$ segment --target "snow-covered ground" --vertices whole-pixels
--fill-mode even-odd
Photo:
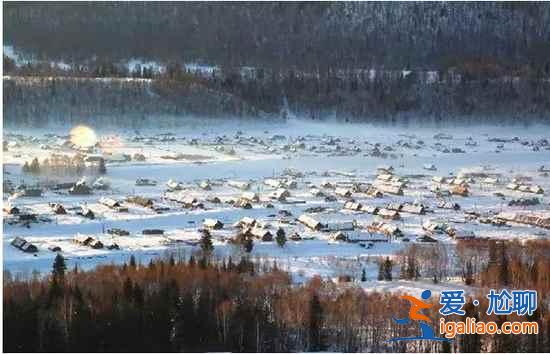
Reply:
[[[3,268],[13,273],[29,274],[34,270],[49,271],[55,254],[48,247],[59,246],[70,263],[87,269],[99,263],[124,262],[133,253],[142,263],[169,252],[188,255],[195,251],[204,218],[219,219],[225,227],[212,231],[216,255],[237,257],[244,251],[228,241],[236,235],[238,229],[232,225],[245,216],[257,219],[273,234],[282,226],[288,238],[294,231],[303,238],[298,241],[289,240],[283,249],[273,241],[255,240],[252,255],[276,261],[279,266],[290,271],[297,281],[317,275],[328,277],[351,275],[359,280],[362,270],[366,268],[368,281],[360,284],[367,289],[413,291],[426,287],[425,282],[376,282],[378,258],[394,255],[408,244],[418,242],[426,233],[421,226],[429,220],[442,220],[457,230],[473,233],[476,237],[532,239],[550,237],[550,229],[512,223],[500,227],[467,218],[465,211],[476,212],[487,218],[504,211],[527,212],[548,216],[550,209],[546,195],[550,181],[547,173],[539,170],[542,165],[550,166],[550,147],[546,127],[520,128],[479,127],[442,129],[403,127],[384,128],[355,124],[305,123],[294,119],[282,124],[207,121],[170,130],[110,131],[95,129],[100,144],[84,155],[101,155],[108,160],[106,177],[111,184],[108,190],[94,190],[92,195],[70,195],[66,189],[55,190],[45,187],[56,183],[77,181],[77,176],[37,177],[21,174],[21,165],[35,157],[41,161],[54,153],[75,156],[78,150],[66,143],[70,129],[4,131],[7,148],[3,156],[4,182],[11,181],[12,186],[40,184],[43,189],[42,197],[15,197],[4,193],[4,206],[11,205],[49,220],[32,223],[27,227],[13,221],[17,218],[4,213]],[[364,205],[383,207],[391,203],[422,203],[430,209],[424,216],[402,212],[399,220],[384,220],[378,215],[342,209],[347,199],[324,185],[326,181],[341,188],[352,189],[352,185],[377,186],[378,166],[393,167],[393,175],[409,179],[401,195],[384,194],[382,198],[372,198],[362,191],[351,190],[351,198]],[[295,220],[308,209],[308,215],[332,225],[348,221],[354,221],[354,232],[364,236],[368,234],[366,227],[378,220],[399,226],[405,237],[391,237],[388,242],[355,242],[333,241],[331,232],[311,230]],[[445,196],[438,199],[431,189],[435,184],[447,190],[451,185],[433,183],[432,176],[455,177],[469,178],[469,197]],[[118,212],[99,203],[99,199],[106,196],[123,202],[130,194],[154,199],[154,206],[168,208],[160,213],[125,201],[128,211]],[[250,191],[259,194],[259,201],[252,203],[252,209],[237,208],[227,202],[239,199],[243,192],[228,181],[250,182]],[[286,202],[271,199],[270,195],[277,188],[265,183],[265,178],[297,182]],[[75,236],[90,236],[108,245],[116,243],[120,250],[96,249],[74,242]],[[542,187],[543,195],[505,188],[515,178],[520,178],[523,184]],[[25,253],[10,244],[17,235],[38,247],[38,253]],[[537,197],[541,204],[525,207],[507,205],[513,199]],[[82,204],[94,211],[96,218],[91,220],[75,214]],[[457,241],[446,234],[432,234],[434,238],[452,248]],[[460,204],[461,210],[440,209],[436,206],[441,200]],[[187,197],[194,197],[204,208],[186,208],[182,201]],[[66,215],[55,215],[49,203],[60,203],[68,210]],[[148,178],[158,182],[157,186],[136,186],[136,178]],[[326,195],[336,196],[336,201],[326,201],[324,197],[310,193],[314,186]],[[105,231],[117,227],[130,233],[126,236],[113,236]],[[143,229],[164,229],[164,235],[142,235]],[[168,180],[180,183],[181,190],[173,192],[167,190]],[[198,184],[209,180],[210,190],[201,189]],[[135,154],[142,154],[146,161],[135,161]],[[124,154],[130,155],[131,161],[120,161]],[[483,175],[498,179],[489,183]],[[453,282],[439,287],[458,286]],[[97,176],[88,176],[90,184]],[[211,202],[217,196],[222,203]]]

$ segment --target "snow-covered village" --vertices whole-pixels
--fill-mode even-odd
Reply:
[[[152,352],[304,352],[504,352],[517,351],[548,352],[550,265],[550,143],[547,63],[509,64],[514,70],[481,60],[462,65],[404,65],[396,55],[384,67],[372,59],[367,65],[337,64],[326,57],[326,74],[311,57],[287,70],[262,57],[221,59],[212,47],[174,60],[160,41],[155,55],[111,38],[121,49],[101,58],[91,54],[96,36],[78,50],[58,44],[59,56],[29,36],[38,28],[69,37],[68,29],[41,27],[42,19],[20,34],[8,29],[10,42],[4,42],[3,207],[4,350],[14,352]],[[228,21],[216,6],[177,4],[159,6],[157,15],[195,25],[213,16]],[[508,9],[495,3],[480,8],[440,3],[424,7],[429,13],[490,11],[505,19]],[[318,23],[367,10],[382,11],[374,5],[334,3],[326,8]],[[498,332],[461,333],[438,323],[471,320],[499,325]],[[106,5],[105,32],[122,9],[137,17],[144,10],[131,3]],[[514,293],[509,313],[491,313],[494,290]],[[83,8],[52,4],[41,7],[60,16],[82,16]],[[534,325],[537,332],[506,334],[505,323]],[[390,18],[414,11],[405,4],[384,4]],[[23,23],[32,5],[3,7]],[[523,313],[514,297],[523,291],[536,295]],[[461,306],[450,313],[443,301],[451,294],[461,294]],[[426,301],[423,314],[408,312],[414,301]],[[225,9],[240,19],[247,4]],[[94,22],[99,20],[100,4],[88,4]],[[550,16],[549,7],[541,4],[539,17]],[[313,16],[313,5],[300,10],[303,16]],[[176,17],[178,11],[188,11],[194,19]],[[513,12],[510,23],[525,15]],[[269,29],[253,29],[270,37]],[[359,59],[365,53],[352,51]]]

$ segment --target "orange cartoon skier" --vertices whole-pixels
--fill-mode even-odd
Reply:
[[[407,324],[411,321],[417,321],[419,324],[421,332],[421,336],[414,337],[394,338],[388,341],[413,340],[435,340],[444,341],[449,339],[434,336],[433,328],[427,323],[431,322],[430,318],[421,312],[422,310],[431,308],[434,305],[421,301],[431,298],[431,290],[424,290],[421,295],[422,300],[421,300],[409,295],[400,296],[409,302],[411,306],[409,310],[408,317],[401,319],[392,318],[398,324]]]

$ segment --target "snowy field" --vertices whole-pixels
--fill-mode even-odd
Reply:
[[[133,253],[142,263],[171,252],[186,256],[197,250],[204,219],[218,219],[224,227],[212,231],[216,255],[238,257],[244,250],[230,241],[241,229],[235,224],[244,217],[254,218],[257,235],[275,234],[279,227],[284,230],[288,241],[282,248],[274,241],[255,240],[251,256],[271,259],[292,273],[297,281],[316,275],[327,277],[350,275],[359,279],[364,268],[367,272],[366,289],[413,291],[428,285],[403,281],[388,283],[376,281],[378,257],[393,256],[410,243],[428,244],[426,235],[452,250],[459,237],[522,239],[550,238],[548,223],[537,226],[513,221],[509,215],[530,215],[548,221],[550,210],[547,196],[550,185],[550,138],[547,127],[513,128],[485,127],[436,129],[405,127],[382,128],[365,125],[307,123],[292,120],[280,125],[265,124],[204,122],[173,129],[130,131],[104,131],[93,126],[98,143],[93,148],[84,149],[67,142],[70,129],[4,131],[3,268],[17,275],[48,271],[56,254],[50,248],[59,247],[71,266],[75,264],[86,269],[100,263],[121,263]],[[71,195],[67,188],[53,188],[57,183],[75,183],[82,177],[73,175],[53,176],[22,174],[22,165],[36,157],[40,162],[54,154],[105,157],[107,172],[100,180],[105,189],[93,188],[98,175],[84,173],[92,194]],[[38,247],[37,251],[28,253],[11,245],[17,236]],[[153,206],[144,207],[126,200],[130,195],[151,199]],[[42,189],[41,197],[24,197],[21,185]],[[319,222],[319,228],[311,228],[296,219],[305,214]],[[86,236],[102,242],[104,248],[94,248],[81,242]],[[155,180],[156,186],[136,186],[137,178]],[[62,204],[67,214],[56,214],[50,203]],[[104,197],[120,202],[121,208],[106,206]],[[95,213],[94,220],[81,216],[82,207]],[[116,228],[127,231],[129,235],[113,235],[106,231]],[[162,229],[164,234],[144,235],[144,229]],[[29,222],[20,221],[21,215],[34,215],[36,220]],[[375,207],[390,213],[385,218],[374,212]],[[375,229],[380,221],[390,225],[390,229]],[[250,204],[250,210],[236,206],[242,200]],[[20,214],[9,215],[9,207],[16,207]],[[458,286],[452,282],[438,287]],[[461,209],[449,209],[455,202]]]

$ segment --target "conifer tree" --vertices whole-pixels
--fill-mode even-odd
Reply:
[[[243,245],[245,252],[250,253],[253,249],[254,244],[252,238],[248,237],[247,236],[244,240],[244,244]]]
[[[200,245],[202,252],[203,250],[204,255],[209,256],[212,252],[214,248],[211,235],[209,231],[205,229],[205,230],[202,231],[202,235],[200,241]]]
[[[466,268],[464,272],[464,281],[466,285],[470,285],[473,284],[474,281],[473,276],[473,267],[472,263],[470,259],[468,259],[468,260],[466,263]]]
[[[133,254],[130,256],[129,265],[130,269],[136,269],[137,266],[135,257]]]
[[[64,283],[65,277],[65,272],[67,268],[66,265],[64,257],[59,253],[58,252],[55,259],[53,264],[52,275],[53,279],[57,280],[60,284]]]
[[[106,164],[105,166],[105,161],[102,157],[99,162],[99,165],[98,170],[99,174],[103,174],[102,175],[107,173]]]
[[[384,262],[384,279],[390,281],[392,280],[392,272],[393,264],[391,260],[390,260],[388,256]]]
[[[22,168],[22,172],[26,174],[26,173],[30,173],[31,171],[30,167],[27,161],[26,161],[23,166]]]
[[[39,174],[40,172],[40,165],[38,160],[39,159],[35,157],[32,161],[29,168],[30,172],[30,173],[35,174]]]
[[[378,273],[377,280],[382,281],[380,280],[384,280],[384,263],[383,261],[379,259],[378,264]]]
[[[459,341],[460,347],[460,352],[471,353],[480,352],[481,346],[481,340],[479,334],[467,334],[461,336]],[[463,309],[465,312],[462,321],[466,321],[466,318],[470,317],[475,319],[476,321],[479,320],[479,315],[474,304],[470,301],[464,305]]]
[[[287,240],[286,238],[285,231],[281,228],[279,228],[276,233],[276,241],[279,247],[284,247],[284,244],[285,246]]]
[[[324,350],[325,346],[322,333],[323,319],[323,311],[318,295],[314,293],[310,301],[309,330],[308,328],[309,340],[309,346],[308,350],[311,352],[316,352]]]

